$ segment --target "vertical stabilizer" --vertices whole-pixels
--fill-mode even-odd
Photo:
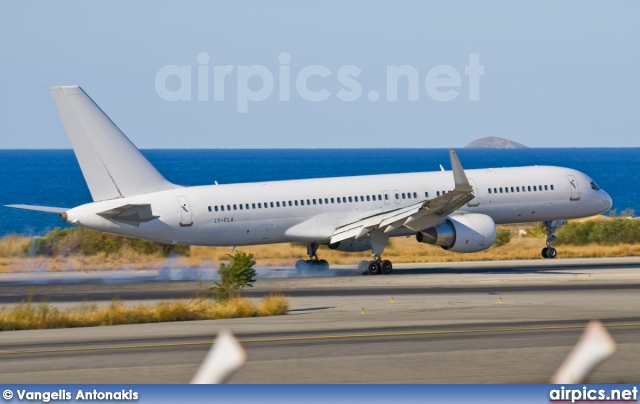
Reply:
[[[57,86],[50,89],[85,179],[94,201],[99,201],[143,194],[172,189],[177,187],[166,180],[148,161],[110,119],[79,86]]]

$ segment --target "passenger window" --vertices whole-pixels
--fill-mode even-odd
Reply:
[[[329,204],[329,202],[328,198],[326,198],[324,199],[325,203],[325,204]]]
[[[406,199],[405,194],[406,193],[402,193],[402,199]]]
[[[316,199],[313,199],[313,204],[316,205]]]
[[[347,202],[347,198],[346,197],[342,197],[342,202],[345,203]]]
[[[294,202],[296,207],[297,205],[298,207],[298,202],[296,199]]]
[[[382,199],[382,195],[379,194],[378,196],[378,200],[381,201]],[[386,195],[385,194],[385,198],[388,199],[388,196]]]
[[[288,201],[288,206],[292,207],[290,206],[292,206],[292,201]]]
[[[258,208],[261,209],[262,207],[261,203],[258,203]]]
[[[537,186],[533,186],[533,191],[537,191]]]
[[[505,193],[509,193],[509,187],[505,187]]]
[[[532,191],[531,186],[527,186],[528,192],[531,192]]]
[[[514,190],[514,187],[511,187],[511,191],[513,194]]]
[[[231,210],[231,206],[229,205],[227,205],[227,210],[230,211]]]
[[[551,185],[550,188],[553,192],[554,189],[554,185]]]
[[[415,192],[414,191],[413,196],[416,200],[417,198],[417,193]]]
[[[545,192],[546,191],[548,190],[548,186],[546,184],[544,187]]]
[[[319,204],[322,204],[323,202],[322,198],[319,198],[318,201]]]
[[[366,197],[366,201],[370,202],[368,201],[370,201],[370,197],[368,194]]]
[[[341,203],[341,199],[339,196],[337,199],[337,203]]]
[[[278,200],[276,203],[276,207],[280,207],[280,203]]]
[[[494,193],[497,193],[497,188],[492,189],[494,190]]]
[[[264,208],[268,208],[268,204],[266,201],[264,204]]]
[[[309,199],[306,200],[307,204],[307,205],[311,205],[311,203]]]
[[[212,210],[211,206],[208,206],[208,211],[211,212]]]
[[[516,191],[519,192],[520,192],[520,187],[518,187],[520,186],[516,187]]]
[[[333,205],[334,201],[334,198],[331,198],[331,202]]]
[[[224,211],[225,210],[224,205],[221,205],[221,211]]]
[[[396,199],[400,199],[399,196],[398,192],[397,194],[396,192],[395,197]]]
[[[218,211],[218,206],[215,206],[214,209],[217,213]]]
[[[491,194],[492,192],[491,188],[488,188],[488,193]]]
[[[428,192],[425,192],[425,197],[428,198]]]
[[[304,206],[304,200],[301,200],[300,202],[301,206]]]
[[[243,210],[243,205],[241,204],[239,204],[239,209],[242,210]]]
[[[349,202],[352,202],[353,201],[351,195],[349,198],[348,196]]]

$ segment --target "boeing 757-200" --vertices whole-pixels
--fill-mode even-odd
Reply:
[[[87,94],[78,86],[50,87],[50,89],[94,202],[69,209],[65,208],[23,205],[7,205],[11,207],[59,214],[61,219],[71,224],[99,231],[166,243],[209,246],[237,246],[289,242],[306,243],[309,260],[299,260],[295,268],[328,269],[328,262],[317,257],[318,246],[323,244],[340,251],[357,252],[372,250],[372,260],[361,262],[360,269],[367,274],[389,274],[393,264],[381,257],[390,237],[415,235],[417,242],[433,244],[454,252],[467,253],[485,250],[493,244],[496,234],[496,224],[544,222],[547,232],[546,247],[541,251],[544,258],[555,258],[557,253],[551,245],[557,227],[569,219],[591,216],[607,211],[613,205],[610,196],[585,174],[569,168],[542,166],[464,170],[455,152],[450,150],[451,171],[411,173],[184,187],[169,182],[159,173]]]

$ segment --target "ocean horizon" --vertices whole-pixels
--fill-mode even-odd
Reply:
[[[441,165],[450,170],[448,149],[363,148],[279,149],[141,149],[142,153],[168,181],[187,186],[199,185],[255,182],[310,178],[315,178],[429,171],[438,171]],[[640,213],[640,190],[633,187],[640,180],[640,148],[624,148],[602,147],[591,148],[456,149],[464,169],[537,165],[550,165],[568,167],[584,172],[591,177],[613,197],[613,210],[632,209]],[[29,204],[70,208],[92,201],[78,164],[71,149],[0,149],[0,177],[2,181],[0,204]],[[40,235],[56,227],[69,227],[57,215],[11,209],[0,205],[0,236],[10,234]]]

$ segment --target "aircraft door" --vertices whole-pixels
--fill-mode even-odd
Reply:
[[[390,196],[395,200],[396,205],[397,204],[400,204],[400,198],[396,196],[400,195],[398,190],[393,190],[393,195]]]
[[[569,185],[570,191],[571,193],[570,200],[575,201],[579,200],[580,198],[580,194],[579,185],[577,180],[575,176],[571,175],[568,175]]]
[[[181,218],[180,225],[182,227],[190,227],[193,223],[193,218],[191,210],[190,204],[187,198],[183,196],[177,197],[177,201],[178,200]]]
[[[383,193],[384,195],[384,203],[387,205],[391,204],[390,203],[390,197],[389,192],[385,190]]]
[[[469,183],[472,187],[475,198],[468,202],[467,206],[471,207],[475,207],[480,205],[480,190],[477,186],[474,179],[472,178],[468,178]]]

